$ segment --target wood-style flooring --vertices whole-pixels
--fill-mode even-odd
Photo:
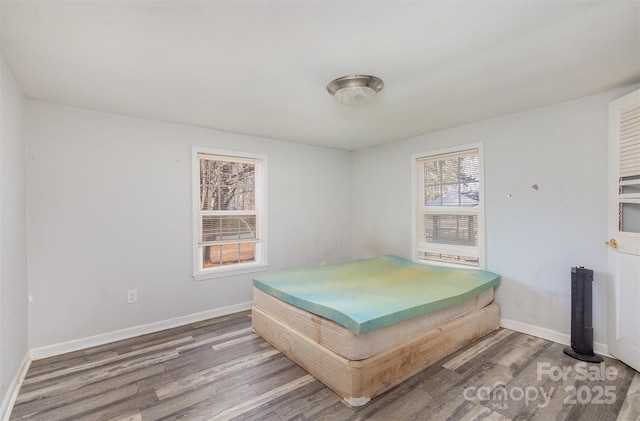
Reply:
[[[505,329],[496,331],[425,370],[362,407],[350,408],[334,393],[251,331],[249,311],[235,314],[33,362],[17,397],[10,420],[232,420],[447,420],[640,420],[640,375],[621,362],[606,357],[604,364],[581,364],[562,353],[562,345]]]

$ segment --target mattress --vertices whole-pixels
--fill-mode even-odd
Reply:
[[[281,321],[291,328],[301,333],[314,342],[349,360],[358,361],[383,353],[408,341],[425,331],[457,317],[485,307],[493,301],[493,286],[472,298],[457,304],[402,321],[392,326],[387,326],[359,335],[333,321],[301,309],[272,296],[257,288],[253,292],[253,307]]]
[[[254,288],[287,303],[345,327],[355,335],[361,335],[432,312],[461,304],[492,288],[499,282],[499,275],[488,271],[423,265],[393,256],[382,256],[375,258],[328,266],[263,275],[254,279]]]

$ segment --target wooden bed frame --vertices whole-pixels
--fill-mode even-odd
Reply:
[[[350,360],[339,355],[292,327],[282,320],[255,305],[252,308],[252,327],[255,332],[280,351],[342,397],[350,406],[360,406],[366,404],[372,398],[386,391],[423,370],[427,367],[498,328],[499,324],[499,308],[497,304],[492,303],[484,307],[472,311],[444,322],[410,337],[407,341],[396,345],[378,354],[362,360]]]

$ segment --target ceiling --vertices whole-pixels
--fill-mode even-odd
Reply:
[[[2,52],[25,96],[63,104],[349,150],[353,150],[640,82],[640,1],[262,1],[22,1],[2,0]],[[383,79],[386,85],[373,103],[358,108],[341,105],[325,91],[328,81],[347,74],[373,74]]]

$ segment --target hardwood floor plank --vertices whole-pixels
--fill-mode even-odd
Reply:
[[[549,402],[543,400],[539,403],[544,407],[537,408],[534,419],[543,420],[551,418],[559,421],[570,420],[570,413],[573,406],[563,403],[567,395],[565,389],[575,386],[576,378],[572,375],[563,376],[563,378],[557,379],[546,374],[547,366],[560,367],[571,366],[578,362],[563,353],[564,346],[559,344],[550,344],[533,362],[536,367],[536,382],[533,386],[538,388],[542,392],[552,396]]]
[[[503,416],[491,410],[485,406],[481,404],[476,404],[471,410],[460,419],[460,421],[511,421],[511,419]]]
[[[168,417],[160,418],[161,421],[176,420],[194,421],[203,420],[215,420],[215,415],[236,405],[240,404],[256,396],[248,384],[229,384],[229,387],[219,388],[212,385],[211,387],[215,390],[215,394],[209,399],[175,413]]]
[[[202,385],[201,387],[193,389],[167,399],[159,400],[149,407],[141,409],[143,420],[151,420],[168,419],[172,416],[191,407],[216,398],[217,394],[216,390],[211,385]]]
[[[73,420],[92,421],[101,421],[133,412],[138,408],[153,406],[157,401],[157,399],[151,391],[142,391],[125,399],[100,407],[94,408],[78,417],[73,418]]]
[[[289,382],[277,388],[271,390],[243,403],[228,409],[218,414],[216,414],[215,419],[221,421],[231,420],[232,419],[261,406],[273,399],[286,394],[300,387],[317,380],[309,374],[307,374],[297,379]]]
[[[260,415],[260,418],[249,418],[245,421],[257,420],[262,421],[282,421],[282,420],[277,414],[273,412],[269,412],[269,413]]]
[[[312,381],[286,394],[278,396],[261,406],[243,414],[235,419],[246,421],[262,421],[264,417],[272,417],[274,413],[282,420],[279,409],[286,407],[292,402],[304,400],[313,395],[323,388],[324,388],[324,385],[318,381]]]
[[[139,411],[135,411],[131,413],[118,416],[109,419],[106,421],[142,421],[142,416]]]
[[[180,394],[187,390],[212,382],[223,376],[228,375],[232,373],[261,363],[279,354],[279,351],[272,349],[268,350],[235,359],[226,363],[218,365],[184,378],[172,385],[160,388],[155,392],[160,400]]]
[[[30,377],[23,382],[23,384],[27,385],[48,380],[57,377],[63,377],[69,374],[92,369],[98,367],[108,364],[112,364],[146,354],[152,353],[159,350],[163,350],[174,347],[179,344],[193,341],[192,336],[144,348],[134,351],[121,354],[100,360],[92,361],[64,368],[54,371],[35,376]]]
[[[78,389],[66,391],[62,393],[44,398],[36,399],[19,404],[14,407],[12,415],[18,418],[31,413],[39,413],[54,409],[66,405],[70,405],[82,399],[111,391],[159,374],[164,372],[164,367],[160,364],[147,367],[109,379],[91,384],[86,385]],[[140,390],[144,390],[143,383],[140,383]]]
[[[419,377],[423,380],[417,383],[416,382],[416,387],[420,388],[428,392],[430,396],[439,399],[449,391],[453,387],[461,382],[464,377],[454,371],[443,368],[441,365],[435,364],[415,376]]]
[[[413,418],[425,408],[433,399],[425,389],[414,387],[401,388],[393,389],[376,399],[364,408],[357,409],[352,419],[363,419],[375,421],[379,420],[381,421],[394,419],[401,420],[408,420]]]
[[[605,359],[617,372],[615,379],[606,381],[578,379],[575,372],[577,361],[563,354],[561,345],[502,328],[424,370],[361,407],[351,408],[341,398],[251,331],[249,311],[199,322],[37,361],[32,364],[16,400],[10,420],[70,420],[95,421],[198,420],[236,419],[248,421],[337,420],[508,420],[626,420],[640,418],[640,375],[619,361]],[[597,386],[609,386],[615,388],[616,402],[606,405],[567,403],[568,388],[597,391]],[[525,394],[533,389],[545,391],[551,397],[542,407],[543,398],[524,400]],[[549,376],[550,367],[569,368],[573,374],[559,380]]]
[[[208,345],[234,337],[247,335],[252,333],[252,329],[249,327],[241,329],[232,331],[225,334],[213,336],[206,339],[199,340],[193,343],[186,345],[180,346],[175,349],[179,352],[184,352],[196,348]]]
[[[631,383],[626,395],[622,406],[617,418],[618,421],[635,420],[640,420],[640,374],[636,372]]]
[[[256,394],[263,394],[281,384],[290,382],[307,374],[307,372],[299,366],[295,365],[288,365],[277,371],[270,371],[268,372],[264,371],[257,375],[253,374],[250,385]]]
[[[254,366],[245,368],[235,372],[229,376],[223,376],[213,379],[211,383],[215,388],[227,388],[236,384],[246,384],[252,386],[258,381],[263,378],[292,367],[300,368],[282,354],[276,354],[271,358],[261,363]],[[307,374],[304,370],[298,373]],[[255,395],[253,386],[251,389]]]
[[[509,367],[521,367],[529,363],[531,356],[541,352],[544,347],[548,345],[548,341],[539,338],[527,336],[521,336],[509,344],[510,350],[507,352],[501,352],[497,353],[494,359],[500,364]]]
[[[190,366],[184,366],[174,369],[168,369],[166,363],[164,364],[165,370],[153,376],[143,379],[138,382],[142,391],[152,391],[157,400],[157,396],[155,392],[158,388],[170,385],[182,378],[194,374],[195,371]]]
[[[77,401],[72,405],[63,405],[41,413],[34,413],[28,414],[23,417],[18,419],[38,419],[54,421],[61,420],[66,420],[79,419],[83,414],[94,411],[97,408],[101,408],[109,405],[113,403],[135,395],[138,391],[138,386],[134,384],[113,390],[107,393],[92,396],[88,398]]]
[[[347,420],[356,419],[360,420],[360,418],[352,418],[358,414],[354,409],[348,406],[343,400],[334,404],[316,413],[316,415],[312,418],[315,420],[324,421],[328,421]],[[296,420],[307,419],[302,416],[296,418]]]
[[[512,330],[502,329],[481,339],[463,352],[445,363],[443,367],[450,370],[455,370],[465,364],[476,356],[514,333]]]
[[[558,390],[556,385],[549,382],[549,379],[542,378],[539,380],[539,372],[536,363],[531,362],[514,376],[511,380],[507,381],[483,403],[487,407],[511,419],[520,416],[530,419],[534,418],[547,403],[545,396]],[[549,363],[553,365],[559,364],[559,360],[550,360]]]
[[[528,355],[529,359],[523,361],[518,358],[522,355],[518,347],[518,343],[524,343],[528,339],[538,339],[533,337],[528,336],[523,340],[520,335],[512,335],[477,356],[477,358],[473,359],[455,370],[464,377],[471,375],[488,364],[504,367],[508,369],[510,374],[509,380],[514,377],[528,365],[531,359],[535,359],[539,355],[544,352],[545,348],[551,343],[546,341],[544,347],[533,347]],[[501,363],[506,358],[512,362],[507,365]],[[506,355],[512,353],[516,354],[512,357]]]
[[[237,345],[237,344],[258,339],[260,337],[257,335],[252,333],[252,334],[231,340],[219,343],[212,346],[213,350],[220,350],[228,348]]]
[[[36,376],[47,373],[66,368],[73,365],[96,361],[101,361],[119,355],[114,351],[105,351],[105,352],[81,356],[73,359],[68,359],[60,360],[56,362],[52,361],[45,364],[40,364],[33,367],[30,366],[29,371],[26,378],[36,377]],[[46,361],[44,360],[36,360],[39,361]]]
[[[228,356],[216,355],[215,351],[209,347],[200,347],[190,350],[187,352],[179,352],[179,358],[167,362],[166,365],[168,370],[174,370],[186,367],[190,367],[194,369],[193,372],[203,370],[210,367],[210,366],[228,361]]]
[[[55,383],[39,388],[34,389],[23,393],[22,388],[16,399],[17,404],[39,398],[56,395],[72,390],[76,390],[87,385],[106,379],[134,371],[142,368],[152,366],[180,356],[176,351],[167,351],[162,353],[149,356],[143,356],[138,359],[119,364],[113,367],[104,367],[100,369],[93,370],[91,373],[80,376],[72,376],[61,379]]]
[[[250,310],[246,310],[241,312],[240,312],[222,316],[215,318],[207,319],[187,325],[194,329],[206,328],[210,331],[219,331],[224,324],[230,324],[227,322],[232,322],[250,323],[250,319],[247,317],[250,316]]]
[[[434,400],[421,411],[416,414],[416,418],[428,419],[427,417],[432,417],[432,419],[446,419],[449,417],[456,419],[461,418],[472,409],[475,404],[480,402],[482,395],[479,396],[479,391],[490,393],[492,391],[502,383],[511,380],[512,373],[510,369],[491,361],[486,361],[478,370],[468,374],[451,387],[443,394],[439,396],[434,396]],[[446,371],[440,375],[446,375]],[[457,413],[457,417],[452,416]]]
[[[317,413],[333,405],[341,402],[342,400],[339,396],[319,382],[314,382],[306,386],[308,393],[282,403],[273,411],[284,421],[299,419],[300,414],[304,414],[305,419],[314,419]]]
[[[578,362],[573,366],[576,379],[575,387],[577,391],[573,397],[573,391],[566,391],[564,402],[570,402],[573,398],[576,402],[572,407],[569,417],[573,419],[600,421],[616,421],[619,413],[632,382],[634,375],[626,371],[628,367],[619,361],[605,357],[604,363],[592,364]],[[604,372],[605,367],[615,368],[616,373],[608,378],[604,376],[595,376],[596,371]],[[608,386],[611,399],[607,399],[604,390]],[[594,376],[589,378],[590,374],[582,375],[588,369]]]

